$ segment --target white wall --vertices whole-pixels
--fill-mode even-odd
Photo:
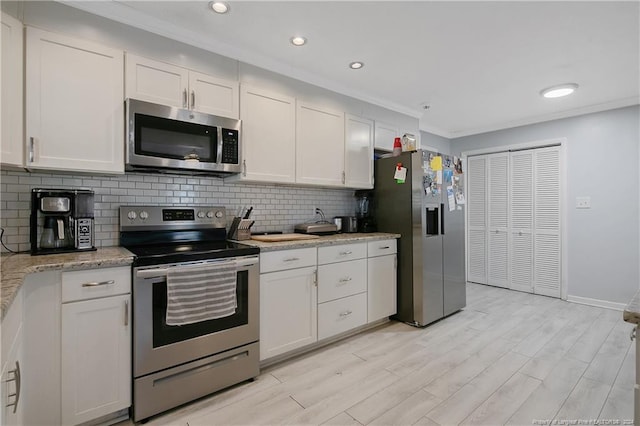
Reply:
[[[451,150],[454,155],[464,151],[556,138],[567,138],[567,186],[566,190],[568,263],[567,267],[569,299],[573,296],[626,304],[637,290],[639,285],[640,201],[639,151],[640,139],[640,106],[635,106],[465,137],[451,140]],[[591,210],[575,209],[575,199],[580,196],[591,196]]]
[[[420,142],[421,148],[425,149],[429,147],[434,148],[439,152],[443,154],[451,154],[451,143],[450,139],[424,131],[420,131]]]

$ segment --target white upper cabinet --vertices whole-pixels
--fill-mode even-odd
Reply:
[[[345,186],[352,188],[370,189],[373,188],[373,147],[374,125],[373,121],[359,117],[347,114],[345,117]]]
[[[296,134],[296,183],[305,184],[312,184],[326,186],[344,186],[344,147],[345,143],[344,120],[344,113],[321,107],[309,105],[303,102],[297,102]]]
[[[233,180],[286,183],[295,183],[296,144],[295,137],[295,99],[290,97],[242,84],[240,96],[242,127],[243,172],[228,179]]]
[[[100,173],[124,173],[124,152],[123,51],[106,47],[81,39],[73,38],[28,27],[26,34],[26,124],[27,153],[26,166],[31,169],[65,170]]]
[[[125,82],[126,86],[125,97],[129,97],[150,102],[181,108],[188,108],[188,89],[189,79],[188,70],[180,67],[133,55],[126,53],[126,69]]]
[[[397,137],[399,137],[399,131],[397,126],[392,125],[376,121],[375,126],[375,140],[374,145],[375,149],[388,151],[391,152],[393,148],[394,140]]]
[[[177,66],[127,53],[126,66],[126,88],[125,97],[182,108],[235,119],[239,118],[239,87],[238,82],[227,80],[190,70]]]
[[[1,164],[24,167],[23,124],[23,26],[20,21],[3,12],[1,16],[2,31],[1,36],[1,123],[2,121],[0,156]]]

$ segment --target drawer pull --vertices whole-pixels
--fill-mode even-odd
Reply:
[[[345,277],[347,278],[343,278],[339,279],[339,283],[342,284],[344,284],[350,281],[352,281],[352,278],[350,277]]]
[[[109,281],[95,282],[90,282],[84,283],[83,282],[82,287],[93,287],[106,285],[110,285],[115,284],[115,280],[107,280]]]
[[[297,261],[301,259],[298,257],[293,257],[284,259],[282,260],[285,262]]]
[[[390,246],[382,246],[384,247],[380,247],[378,248],[382,250],[389,249],[390,249]]]
[[[342,312],[338,315],[343,318],[348,316],[352,314],[353,312],[349,310]]]
[[[12,374],[12,377],[7,379],[6,382],[15,381],[15,392],[7,395],[7,398],[11,397],[15,397],[14,402],[6,404],[6,407],[13,407],[13,413],[16,413],[20,397],[21,391],[21,377],[20,366],[18,361],[16,361],[16,368],[8,372]]]
[[[348,255],[352,254],[352,251],[343,251],[339,253],[341,254],[339,255]]]

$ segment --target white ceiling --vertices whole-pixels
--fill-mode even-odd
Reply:
[[[229,1],[232,10],[227,16],[211,13],[205,1],[113,1],[109,2],[82,2],[71,5],[135,26],[193,44],[224,55],[418,117],[421,129],[450,138],[602,110],[637,104],[640,98],[640,1],[574,2],[529,2],[333,1]],[[538,94],[542,88],[572,81],[580,85],[578,91],[567,98],[545,99]],[[305,47],[294,47],[288,42],[292,35],[304,35],[309,41]],[[350,70],[347,65],[354,60],[364,61],[365,67],[359,71]]]

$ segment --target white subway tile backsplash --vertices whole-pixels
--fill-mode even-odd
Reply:
[[[179,205],[186,204],[226,206],[228,222],[241,206],[254,206],[252,217],[257,222],[251,230],[292,232],[295,224],[316,219],[312,214],[312,207],[322,207],[327,219],[340,215],[349,215],[354,213],[355,204],[352,190],[269,185],[227,183],[222,179],[214,177],[194,177],[133,173],[117,176],[76,176],[54,173],[31,173],[24,171],[4,171],[0,172],[0,201],[1,211],[0,224],[5,230],[5,243],[13,250],[25,251],[29,249],[30,190],[36,187],[62,189],[88,188],[95,191],[96,247],[119,245],[119,206],[124,205]]]

